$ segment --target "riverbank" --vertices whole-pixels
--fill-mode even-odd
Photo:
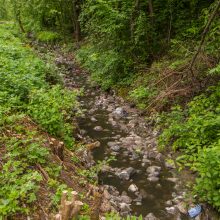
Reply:
[[[76,116],[80,114],[80,109],[77,98],[80,94],[78,90],[67,90],[62,85],[62,78],[59,74],[59,70],[51,63],[45,62],[37,56],[28,43],[22,42],[17,36],[17,34],[13,27],[13,23],[3,21],[0,25],[0,78],[1,82],[0,89],[0,127],[1,131],[0,140],[1,145],[0,156],[0,217],[4,219],[8,218],[13,219],[53,219],[58,215],[62,215],[63,219],[67,219],[71,216],[78,215],[81,208],[80,214],[84,216],[89,215],[89,216],[98,215],[94,211],[100,199],[98,188],[91,184],[88,179],[80,174],[80,171],[87,169],[87,150],[82,148],[82,144],[74,140],[75,129],[76,125],[75,120]],[[75,211],[71,213],[66,213],[70,207],[76,207]],[[61,207],[61,196],[63,199]],[[64,197],[69,195],[69,199]],[[69,208],[65,206],[69,203]]]

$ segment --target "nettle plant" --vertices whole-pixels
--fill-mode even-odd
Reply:
[[[76,91],[70,91],[66,89],[63,89],[58,85],[48,89],[43,89],[32,91],[30,98],[30,102],[28,106],[28,112],[32,118],[36,121],[47,131],[51,134],[59,137],[64,140],[68,147],[72,147],[74,139],[73,138],[73,134],[72,117],[79,113],[78,108],[79,110],[79,104],[76,99],[79,93]]]

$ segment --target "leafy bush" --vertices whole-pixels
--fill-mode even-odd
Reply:
[[[34,138],[35,133],[29,131],[25,131],[25,127],[16,124],[12,126],[13,130],[17,130],[19,134],[20,133],[24,134],[19,136],[24,138],[20,139],[7,137],[5,141],[7,146],[5,155],[3,158],[4,164],[1,172],[0,173],[0,217],[1,215],[5,216],[14,214],[17,212],[28,212],[28,208],[23,205],[28,204],[34,202],[36,199],[36,193],[39,187],[38,184],[42,179],[42,177],[37,171],[33,171],[33,166],[37,163],[42,164],[46,163],[48,157],[49,151],[44,147],[42,147],[43,140]],[[3,141],[2,137],[0,140]]]
[[[60,86],[55,86],[48,90],[43,89],[32,91],[30,98],[30,102],[28,106],[28,111],[31,117],[36,121],[47,131],[53,135],[57,136],[61,138],[71,147],[73,143],[73,130],[70,121],[72,114],[73,116],[74,107],[76,111],[77,104],[76,97],[78,93],[71,91],[62,89]]]
[[[189,166],[193,170],[198,172],[198,176],[195,188],[196,192],[202,200],[206,201],[220,210],[220,198],[219,194],[220,184],[220,171],[219,167],[220,151],[220,101],[220,83],[215,87],[210,87],[206,93],[196,97],[188,105],[187,109],[183,110],[179,107],[176,107],[170,114],[166,114],[160,117],[162,123],[165,128],[159,138],[159,143],[162,148],[170,144],[171,144],[175,150],[180,149],[183,154],[177,158],[177,162],[181,165]]]
[[[196,165],[195,165],[199,173],[199,177],[197,178],[196,183],[195,190],[201,200],[206,201],[210,204],[212,205],[219,210],[220,210],[220,192],[219,194],[220,186],[220,140],[215,144],[214,145],[200,151],[198,155],[198,159]]]
[[[184,149],[189,155],[193,153],[197,153],[198,149],[205,146],[207,147],[218,141],[219,137],[219,131],[220,127],[219,114],[220,104],[219,106],[220,90],[220,86],[216,86],[215,88],[210,88],[209,91],[210,95],[202,95],[195,97],[193,101],[188,104],[188,109],[184,111],[179,108],[177,108],[171,112],[166,119],[164,124],[168,126],[164,131],[161,136],[159,141],[161,145],[166,145],[175,137],[172,144],[175,149]]]
[[[147,88],[143,86],[139,86],[139,87],[130,92],[130,97],[131,97],[136,100],[140,101],[144,99],[149,97],[150,95],[150,93]]]
[[[7,217],[12,217],[17,214],[30,212],[30,207],[37,199],[37,193],[41,186],[42,176],[37,170],[39,164],[46,171],[51,182],[58,182],[52,190],[61,189],[62,185],[57,179],[59,175],[59,167],[48,164],[50,158],[49,151],[44,140],[39,132],[38,124],[48,132],[64,140],[71,147],[73,143],[73,137],[72,117],[77,113],[78,104],[76,100],[77,92],[65,90],[59,85],[52,86],[48,83],[54,84],[59,81],[55,74],[50,74],[54,67],[47,64],[40,59],[30,50],[28,45],[22,44],[20,40],[12,34],[11,24],[0,25],[0,82],[0,143],[2,147],[1,152],[0,193],[0,219]],[[31,115],[36,124],[26,115]],[[56,201],[61,197],[56,194]],[[50,79],[50,82],[45,81]]]
[[[103,51],[91,46],[83,46],[77,53],[77,58],[82,65],[88,70],[90,71],[92,75],[92,79],[100,85],[101,85],[104,90],[108,89],[115,86],[117,84],[122,84],[123,80],[130,75],[131,71],[131,64],[129,59],[122,56],[117,52],[111,49]]]
[[[37,40],[39,40],[41,42],[50,43],[54,43],[61,39],[61,35],[60,37],[59,33],[50,31],[42,31],[38,33],[37,36]]]
[[[64,140],[71,147],[73,143],[73,129],[70,120],[71,117],[78,106],[76,99],[77,92],[71,92],[60,87],[62,86],[53,86],[52,89],[46,80],[52,80],[52,84],[61,81],[53,74],[50,73],[53,72],[53,66],[44,62],[35,56],[33,52],[19,41],[20,40],[13,35],[11,30],[6,31],[5,27],[1,26],[0,31],[1,35],[0,40],[0,58],[2,62],[0,65],[0,78],[1,82],[0,87],[0,116],[3,117],[5,113],[20,111],[29,113],[37,123],[38,123],[51,134],[58,136]]]

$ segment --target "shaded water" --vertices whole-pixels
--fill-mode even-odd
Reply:
[[[167,180],[168,177],[173,177],[172,173],[168,169],[164,167],[164,163],[157,160],[152,159],[152,165],[156,165],[161,167],[162,171],[160,174],[160,178],[158,182],[151,182],[147,180],[148,176],[146,172],[147,166],[142,166],[142,158],[138,157],[132,160],[131,153],[127,153],[126,148],[120,148],[120,151],[115,155],[116,161],[111,162],[111,167],[122,168],[126,168],[131,167],[138,171],[129,181],[121,180],[118,176],[113,173],[108,173],[106,172],[99,175],[99,183],[103,185],[110,185],[116,187],[120,194],[125,191],[133,200],[131,206],[131,214],[138,216],[142,215],[143,217],[150,213],[152,213],[161,220],[170,220],[174,219],[183,220],[189,219],[186,215],[180,215],[176,216],[168,214],[165,208],[167,207],[166,202],[173,199],[177,196],[174,183]],[[130,135],[130,133],[125,131],[118,126],[113,126],[109,121],[109,111],[96,104],[97,99],[101,99],[102,93],[101,91],[91,87],[87,80],[87,76],[83,74],[79,74],[80,71],[73,71],[73,75],[70,76],[73,77],[74,87],[83,87],[85,91],[84,95],[80,99],[83,108],[87,110],[87,113],[78,121],[80,129],[84,130],[86,136],[95,141],[99,141],[102,145],[98,148],[93,150],[93,157],[96,162],[105,160],[111,157],[113,153],[109,148],[107,144],[109,142],[115,142],[121,137],[126,137]],[[142,200],[138,200],[138,195],[135,193],[128,192],[128,187],[133,183],[138,187],[139,191],[143,191],[147,194]],[[137,135],[144,137],[149,135],[147,130]],[[100,132],[93,129],[97,126],[101,126],[104,129]],[[127,124],[129,117],[122,119]],[[91,117],[95,117],[98,121],[91,120]],[[215,218],[209,218],[214,220],[219,218],[213,217]]]
[[[146,167],[141,166],[141,158],[138,158],[132,161],[129,154],[122,154],[125,149],[121,148],[119,154],[115,155],[116,161],[111,162],[111,167],[124,168],[131,167],[138,171],[132,178],[131,180],[126,181],[111,173],[104,173],[99,176],[99,184],[115,186],[120,193],[126,191],[133,200],[131,207],[133,215],[140,215],[145,216],[150,213],[152,213],[161,219],[168,220],[172,219],[171,215],[168,214],[165,209],[165,203],[173,198],[172,194],[174,191],[174,184],[166,179],[167,177],[171,177],[171,173],[164,168],[163,164],[153,161],[153,165],[158,165],[162,167],[162,171],[160,175],[160,180],[157,182],[149,182],[147,179]],[[84,117],[79,119],[79,128],[85,130],[87,135],[95,141],[99,141],[102,145],[98,148],[93,150],[93,156],[95,161],[102,161],[112,156],[112,153],[107,145],[107,142],[116,141],[116,136],[125,137],[129,135],[127,132],[123,131],[118,127],[113,126],[109,123],[108,118],[109,112],[99,106],[100,107],[94,109],[95,105],[95,100],[101,95],[99,90],[96,90],[87,85],[86,76],[76,76],[75,79],[79,87],[83,86],[85,90],[85,95],[80,98],[83,108],[88,110],[88,112],[93,108],[92,114],[86,113]],[[132,182],[136,184],[139,190],[144,190],[147,196],[140,201],[136,200],[138,196],[128,191],[128,188]],[[95,131],[93,127],[100,126],[104,129],[101,131]],[[92,116],[96,118],[97,122],[91,121]]]

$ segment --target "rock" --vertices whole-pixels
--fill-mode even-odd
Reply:
[[[131,211],[130,206],[130,205],[123,202],[124,203],[119,203],[119,207],[122,213],[123,212],[130,212]]]
[[[86,130],[82,129],[81,128],[80,133],[82,135],[84,135],[88,132]]]
[[[184,202],[181,202],[176,205],[176,206],[181,213],[186,214],[187,214],[187,211],[186,206]]]
[[[113,106],[108,106],[107,111],[111,112],[115,109],[114,108]]]
[[[155,158],[156,160],[161,161],[163,160],[163,155],[160,153],[159,152]]]
[[[177,211],[176,207],[172,206],[174,207],[167,207],[165,208],[168,213],[174,215],[178,212]]]
[[[106,200],[104,200],[104,203],[103,201],[100,207],[100,211],[104,213],[110,212],[111,210],[111,204]]]
[[[116,187],[108,185],[105,185],[105,189],[107,189],[110,194],[111,195],[115,196],[119,196],[119,193]]]
[[[129,180],[130,178],[135,172],[134,168],[130,167],[128,168],[127,168],[116,174],[117,175],[118,175],[120,179],[125,180]]]
[[[120,150],[120,146],[118,145],[114,145],[116,146],[112,146],[110,149],[113,151],[118,152]]]
[[[175,183],[177,183],[178,179],[179,178],[167,178],[168,181]]]
[[[148,180],[154,182],[152,181],[157,181],[159,180],[158,176],[160,175],[161,167],[157,166],[149,166],[147,169],[148,176]]]
[[[101,167],[101,171],[104,173],[105,172],[110,172],[112,169],[113,168],[108,165],[104,165]]]
[[[135,194],[136,196],[137,194],[137,198],[136,198],[132,201],[137,202],[142,202],[143,198],[140,194],[139,195],[137,191]]]
[[[150,174],[152,173],[159,172],[161,171],[161,167],[157,166],[149,166],[147,169],[147,173],[151,173]]]
[[[125,195],[122,195],[121,197],[121,201],[125,203],[129,204],[133,201],[132,200],[129,196]]]
[[[108,142],[107,144],[110,148],[112,150],[118,152],[120,149],[120,147],[117,142]]]
[[[154,176],[146,178],[149,179],[147,180],[151,182],[155,182],[159,181],[159,178],[157,177],[152,177]]]
[[[151,160],[147,159],[148,158],[143,158],[142,162],[146,164],[151,164],[152,163]]]
[[[156,159],[155,158],[157,157],[158,153],[159,152],[154,151],[150,151],[148,154],[148,158]],[[151,147],[152,149],[152,146]]]
[[[133,192],[137,192],[138,191],[138,187],[134,184],[131,184],[128,189],[128,191]]]
[[[157,190],[158,189],[162,188],[161,184],[159,183],[157,183],[156,186]]]
[[[127,116],[127,112],[121,107],[119,107],[114,110],[116,111],[113,111],[113,114],[119,117],[126,117]]]
[[[91,121],[93,122],[97,122],[98,121],[95,117],[91,117]]]
[[[170,200],[166,201],[165,205],[166,204],[168,206],[172,206],[172,202],[173,201]]]
[[[152,213],[150,213],[146,216],[145,216],[144,220],[158,220],[158,218]]]
[[[93,130],[98,131],[103,131],[103,128],[101,126],[97,126],[93,128],[95,129]]]

